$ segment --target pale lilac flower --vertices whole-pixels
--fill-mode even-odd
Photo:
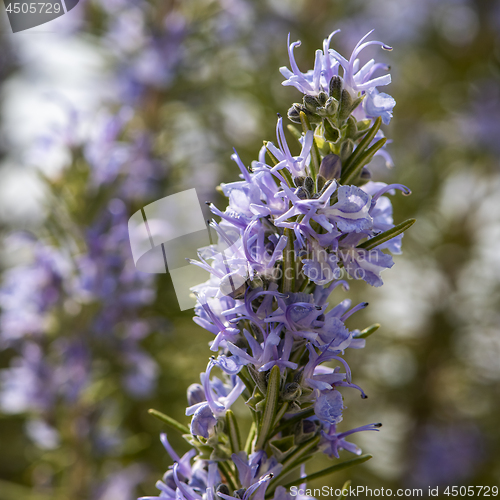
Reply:
[[[382,424],[377,423],[373,424],[369,424],[344,432],[337,432],[336,424],[332,424],[327,432],[321,430],[322,439],[321,446],[324,452],[332,458],[339,458],[339,450],[343,449],[348,451],[357,455],[361,455],[362,451],[358,446],[345,440],[347,436],[357,432],[368,431],[378,431]]]

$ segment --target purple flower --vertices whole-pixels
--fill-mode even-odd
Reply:
[[[194,404],[186,409],[186,415],[193,415],[191,423],[191,431],[193,435],[199,435],[208,438],[215,427],[218,418],[224,416],[226,412],[241,394],[245,388],[244,384],[240,378],[232,374],[229,384],[224,384],[218,377],[209,378],[212,368],[217,364],[220,366],[227,366],[227,361],[218,363],[214,360],[210,360],[206,372],[200,375],[201,382],[206,400]]]
[[[371,78],[378,69],[388,69],[386,65],[378,64],[372,59],[360,68],[360,63],[358,57],[362,50],[371,45],[378,45],[388,51],[393,49],[380,41],[369,41],[365,42],[366,38],[374,31],[372,30],[365,35],[357,44],[354,49],[349,60],[346,59],[337,52],[330,48],[331,57],[336,59],[342,67],[344,71],[343,79],[345,88],[356,97],[361,92],[367,92],[379,86],[384,86],[391,83],[391,76],[387,75]]]
[[[395,99],[391,96],[385,93],[381,93],[375,88],[367,91],[367,96],[364,100],[363,107],[367,117],[372,118],[381,117],[384,124],[388,125],[393,115],[392,111],[396,103]]]
[[[334,389],[332,390],[322,391],[316,400],[314,406],[315,414],[323,423],[336,424],[342,421],[343,399],[339,391]]]
[[[324,452],[332,458],[339,458],[339,451],[341,448],[357,455],[361,454],[362,450],[354,444],[345,440],[345,437],[356,432],[369,431],[378,431],[382,424],[376,423],[374,424],[369,424],[341,433],[337,432],[335,424],[330,425],[328,432],[322,431],[321,430],[322,440],[320,445]]]
[[[343,84],[345,89],[354,97],[366,94],[363,110],[368,118],[375,118],[381,116],[384,123],[388,124],[392,116],[392,110],[395,104],[395,100],[387,94],[379,93],[376,87],[388,85],[391,81],[391,75],[372,77],[380,69],[388,71],[387,65],[377,63],[372,59],[361,67],[358,57],[364,48],[371,45],[379,45],[386,50],[392,50],[392,48],[378,41],[365,41],[373,30],[363,37],[356,45],[349,60],[345,58],[336,51],[330,48],[331,39],[340,30],[336,30],[324,41],[323,50],[316,50],[314,69],[303,73],[299,70],[294,57],[294,48],[300,46],[300,41],[291,43],[288,37],[288,48],[291,70],[285,67],[280,68],[280,72],[287,79],[281,84],[295,86],[298,90],[307,95],[316,96],[321,92],[328,93],[330,80],[338,74],[339,65],[343,68]]]
[[[306,133],[302,141],[302,149],[298,157],[293,157],[287,143],[283,128],[282,117],[279,116],[276,129],[277,141],[279,148],[276,148],[273,143],[269,142],[266,147],[278,161],[278,164],[271,168],[270,172],[276,175],[282,168],[287,168],[294,177],[302,176],[306,175],[306,167],[309,161],[310,152],[313,142],[313,132],[309,131]]]
[[[391,268],[394,264],[392,257],[378,249],[366,250],[362,248],[350,247],[352,248],[344,248],[339,251],[339,254],[346,270],[350,276],[356,279],[360,279],[377,288],[383,284],[380,274],[384,269]]]
[[[388,185],[382,182],[370,182],[360,188],[371,196],[371,206],[369,212],[373,220],[373,233],[377,234],[388,230],[394,227],[392,213],[393,211],[391,202],[389,198],[381,195],[386,193],[394,194],[395,189],[400,189],[405,195],[409,195],[411,192],[407,187],[400,184],[394,184]],[[387,248],[394,254],[402,254],[401,249],[403,233],[377,247],[380,250]]]
[[[323,50],[316,50],[314,69],[306,72],[305,74],[300,71],[296,63],[294,55],[294,49],[302,44],[300,41],[290,43],[290,33],[288,36],[288,53],[292,72],[286,67],[280,67],[280,73],[287,79],[281,84],[285,86],[294,86],[301,92],[312,96],[316,96],[322,91],[328,92],[329,83],[332,77],[338,75],[339,61],[333,56],[333,52],[330,48],[331,41],[334,35],[341,30],[336,30],[329,35],[323,42]]]
[[[191,466],[191,460],[196,454],[194,447],[180,458],[168,442],[166,434],[161,434],[160,438],[164,446],[174,463],[164,475],[162,479],[156,483],[157,490],[160,490],[160,495],[156,497],[149,496],[140,498],[139,500],[155,500],[159,498],[174,500],[202,500],[203,497],[207,500],[214,500],[214,488],[221,480],[216,463],[211,463],[208,467],[207,472],[207,462],[203,460],[196,461]]]
[[[319,210],[319,214],[325,214],[329,221],[335,223],[339,231],[346,232],[358,232],[372,228],[373,220],[369,213],[371,202],[371,197],[361,189],[355,186],[341,186],[338,190],[338,202],[331,206],[327,206]]]

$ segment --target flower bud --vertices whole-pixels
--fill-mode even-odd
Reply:
[[[294,192],[294,193],[299,199],[303,200],[308,199],[311,197],[309,191],[305,188],[301,186],[302,187],[298,187]]]
[[[218,495],[220,493],[227,495],[230,495],[230,492],[228,487],[226,484],[220,483],[216,488],[216,494],[221,500],[224,498]]]
[[[307,94],[303,96],[303,103],[306,109],[312,113],[316,113],[317,112],[317,108],[321,107],[321,105],[319,101],[314,97]]]
[[[308,176],[308,177],[305,178],[303,187],[310,193],[313,193],[314,191],[314,182],[312,178]]]
[[[330,97],[332,97],[338,101],[340,102],[343,85],[343,81],[341,77],[339,76],[333,76],[330,81],[329,84],[329,91]]]
[[[286,384],[283,392],[282,397],[284,401],[289,401],[294,400],[300,397],[302,393],[302,392],[301,388],[299,384],[295,382],[290,383]]]

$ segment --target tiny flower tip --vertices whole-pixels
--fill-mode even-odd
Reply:
[[[382,45],[382,49],[384,50],[391,51],[394,49],[391,46],[387,45],[383,44],[385,45]]]
[[[402,193],[404,196],[408,196],[412,194],[412,191],[408,188],[406,188],[406,189],[402,191]]]
[[[205,204],[209,206],[213,203],[210,201],[205,201]]]
[[[362,393],[361,396],[362,399],[366,399],[369,397],[364,393]]]
[[[377,423],[372,425],[375,427],[378,428],[382,427],[382,423]]]
[[[280,120],[282,117],[282,116],[278,111],[277,115]]]

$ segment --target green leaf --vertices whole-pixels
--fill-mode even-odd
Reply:
[[[381,325],[377,323],[375,324],[370,326],[363,330],[358,334],[353,336],[353,338],[366,338],[372,334],[379,329]]]
[[[227,410],[226,415],[226,421],[229,438],[231,449],[233,453],[238,453],[242,448],[241,440],[237,422],[236,418],[234,414],[231,410]]]
[[[284,415],[288,409],[289,405],[289,402],[285,401],[287,402],[282,403],[281,407],[277,413],[277,414],[273,423],[273,428],[277,426]]]
[[[314,451],[320,440],[320,436],[316,436],[310,440],[305,442],[297,448],[295,452],[283,462],[282,475],[292,470],[299,465],[298,461],[299,462],[313,450]]]
[[[275,365],[272,369],[270,373],[267,388],[266,401],[260,427],[258,431],[258,438],[255,446],[256,450],[262,449],[271,430],[276,416],[278,403],[278,399],[280,387],[280,371],[279,367]]]
[[[342,493],[338,498],[337,500],[345,500],[347,497],[348,492],[351,485],[351,480],[347,480],[342,487],[341,491]],[[344,492],[347,492],[345,495]]]
[[[287,429],[291,426],[297,423],[306,418],[311,417],[314,413],[314,407],[311,407],[295,415],[287,420],[277,428],[274,430],[275,434],[282,432]]]
[[[354,148],[354,143],[351,139],[347,138],[347,139],[343,140],[340,146],[339,154],[341,162],[341,163],[345,163],[352,153]]]
[[[352,97],[347,89],[343,89],[341,92],[340,101],[340,105],[338,111],[338,117],[339,121],[343,121],[347,119],[351,112],[352,101]]]
[[[344,170],[341,180],[342,185],[347,183],[344,180],[345,177],[349,172],[351,166],[361,155],[369,145],[375,136],[379,129],[382,123],[381,117],[378,117],[375,121],[373,125],[367,133],[354,151],[351,155],[347,160],[343,166]]]
[[[255,386],[254,389],[253,393],[250,399],[247,400],[245,404],[250,407],[250,408],[256,412],[262,411],[261,410],[262,404],[265,400],[264,401],[264,397],[257,386]]]
[[[252,422],[247,439],[245,446],[245,450],[248,456],[249,455],[250,455],[253,450],[252,448],[252,444],[254,440],[256,434],[257,426],[255,422]]]
[[[190,434],[190,429],[186,426],[180,423],[174,419],[154,409],[149,409],[147,412],[160,420],[165,423],[172,428],[184,434]]]
[[[288,436],[283,438],[272,440],[269,444],[273,452],[273,454],[279,462],[283,461],[289,454],[293,452],[296,446],[295,444],[295,440],[294,436]]]
[[[347,184],[354,182],[361,172],[364,165],[370,162],[375,153],[384,146],[387,141],[387,138],[382,138],[374,144],[367,150],[359,156],[359,157],[355,162],[350,165],[349,170],[344,179],[344,183]]]
[[[364,455],[359,457],[340,463],[301,478],[298,478],[291,482],[284,485],[285,488],[289,488],[300,484],[305,483],[339,471],[353,466],[361,464],[372,458],[372,455]]]
[[[338,128],[333,126],[329,120],[325,119],[323,123],[324,124],[325,134],[324,134],[326,139],[331,142],[334,143],[338,141],[340,136],[340,132]]]
[[[261,372],[256,369],[252,366],[248,365],[244,368],[248,368],[248,372],[252,378],[255,384],[257,384],[258,388],[263,395],[266,394],[267,390],[266,376],[265,372]]]
[[[381,233],[374,237],[359,244],[356,248],[362,248],[368,250],[372,249],[390,240],[405,231],[415,223],[417,219],[409,219],[405,221],[388,230]]]

